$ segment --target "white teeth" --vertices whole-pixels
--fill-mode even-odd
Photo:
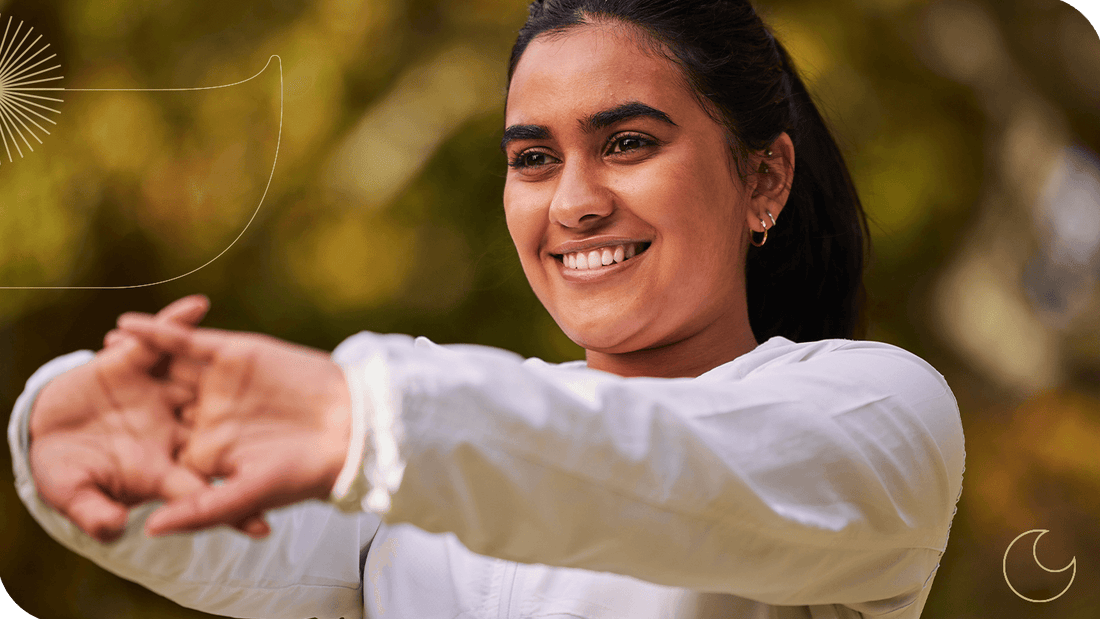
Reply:
[[[567,268],[575,270],[589,270],[612,265],[634,257],[637,253],[637,244],[630,244],[602,248],[595,250],[562,255],[562,261]]]

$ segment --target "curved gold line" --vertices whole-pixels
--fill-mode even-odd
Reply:
[[[1065,567],[1056,570],[1045,567],[1037,558],[1037,544],[1039,539],[1049,531],[1044,529],[1034,529],[1025,532],[1017,536],[1009,545],[1006,549],[1002,563],[1003,573],[1006,583],[1013,592],[1020,598],[1033,603],[1044,603],[1052,601],[1060,597],[1066,593],[1072,584],[1076,574],[1076,559],[1075,555]],[[1041,600],[1033,599],[1025,596],[1014,588],[1007,575],[1007,556],[1012,547],[1018,540],[1027,535],[1035,532],[1039,533],[1033,544],[1033,558],[1038,566],[1049,573],[1060,573],[1072,567],[1073,571],[1069,582],[1065,588],[1058,594],[1050,598]]]
[[[123,91],[159,92],[170,91],[189,91],[219,89],[242,84],[262,75],[271,64],[273,60],[278,61],[280,84],[280,118],[278,136],[275,157],[269,178],[259,204],[242,230],[230,244],[216,256],[204,264],[182,275],[156,282],[144,284],[124,286],[44,286],[14,287],[0,286],[0,290],[117,290],[141,288],[162,284],[177,280],[192,274],[210,265],[228,251],[244,234],[253,222],[268,194],[273,178],[280,150],[284,116],[284,88],[283,67],[281,57],[274,53],[269,59],[263,70],[248,79],[231,84],[209,87],[180,89],[79,89],[75,91],[94,92]]]
[[[85,89],[63,88],[55,89],[73,92],[178,92],[211,90],[228,88],[246,83],[258,77],[264,73],[271,64],[272,59],[276,59],[279,61],[280,73],[282,77],[282,66],[281,57],[277,55],[272,55],[263,69],[251,77],[233,83],[206,87],[180,88],[159,88],[155,89],[145,88],[124,88],[102,89]]]

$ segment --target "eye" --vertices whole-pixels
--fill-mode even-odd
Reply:
[[[535,168],[543,166],[552,163],[557,160],[550,155],[542,151],[534,150],[528,150],[520,153],[510,160],[508,164],[511,168],[519,170]]]
[[[619,134],[611,138],[608,143],[607,154],[611,155],[620,154],[624,154],[645,149],[652,146],[656,145],[656,141],[643,135],[630,133],[632,134]]]

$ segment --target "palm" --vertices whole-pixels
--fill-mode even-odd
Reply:
[[[173,414],[180,392],[152,375],[160,356],[134,339],[116,333],[107,337],[107,346],[92,362],[55,378],[38,396],[30,420],[31,447],[29,457],[39,496],[89,534],[103,541],[120,535],[125,525],[129,506],[149,500],[175,497],[203,489],[207,485],[197,476],[173,463],[173,455],[187,432]],[[207,301],[199,297],[190,297],[166,307],[157,319],[194,324],[206,313]]]
[[[229,477],[240,474],[273,476],[271,481],[281,485],[278,493],[291,501],[323,497],[331,486],[326,487],[323,470],[336,459],[342,462],[346,444],[339,445],[339,453],[325,455],[325,438],[334,429],[324,414],[341,377],[325,353],[289,344],[265,336],[227,334],[220,337],[209,362],[199,369],[194,384],[186,381],[181,386],[196,393],[197,399],[183,409],[183,415],[193,422],[193,435],[180,460],[197,471],[213,477]]]
[[[43,500],[65,514],[90,534],[102,539],[118,534],[127,516],[123,507],[185,491],[192,491],[202,483],[173,464],[172,455],[183,437],[183,429],[175,418],[165,385],[149,375],[148,351],[138,351],[141,344],[131,342],[103,350],[92,362],[58,378],[51,389],[68,395],[67,405],[50,407],[48,399],[33,417],[31,463]]]
[[[326,353],[263,336],[207,330],[183,329],[166,324],[140,320],[125,323],[124,328],[142,338],[149,345],[173,356],[170,378],[180,393],[194,393],[195,399],[184,406],[180,412],[192,429],[178,461],[206,478],[223,478],[225,484],[169,504],[150,519],[148,530],[155,533],[195,529],[234,521],[255,511],[282,506],[306,499],[327,497],[347,454],[350,411],[350,401],[342,373]]]

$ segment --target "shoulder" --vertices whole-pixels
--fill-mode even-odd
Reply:
[[[930,364],[918,356],[900,347],[880,342],[833,339],[801,343],[796,343],[777,336],[736,360],[709,373],[727,374],[734,371],[744,380],[762,380],[771,377],[784,377],[800,383],[830,383],[861,391],[887,392],[917,400],[945,396],[953,399],[946,379]]]
[[[931,365],[916,355],[899,347],[879,342],[842,340],[826,340],[804,343],[795,343],[782,338],[774,338],[722,368],[713,369],[714,380],[734,381],[746,393],[767,393],[781,406],[800,406],[829,418],[844,426],[855,424],[865,428],[874,427],[886,434],[888,425],[914,435],[929,432],[951,452],[962,452],[962,424],[957,402],[945,378]]]

